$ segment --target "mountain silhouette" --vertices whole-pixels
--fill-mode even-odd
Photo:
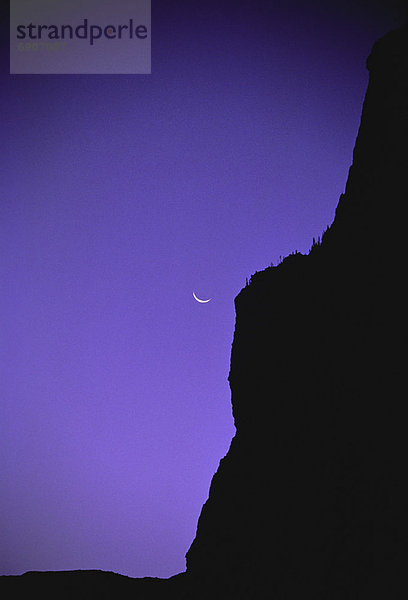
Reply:
[[[229,377],[236,434],[211,483],[209,495],[199,517],[196,536],[186,555],[186,572],[167,580],[130,578],[103,572],[28,573],[19,577],[1,577],[1,586],[15,595],[20,591],[48,598],[186,598],[299,600],[404,599],[408,597],[408,490],[406,466],[408,456],[406,370],[406,220],[402,211],[408,199],[408,31],[406,25],[377,40],[367,61],[369,82],[345,192],[341,195],[333,223],[312,246],[308,255],[293,253],[278,265],[254,274],[235,300],[236,320]]]
[[[404,331],[406,308],[406,224],[401,212],[408,197],[406,170],[408,163],[408,112],[407,27],[390,33],[376,43],[367,61],[370,77],[345,193],[341,195],[333,223],[307,255],[291,254],[281,264],[254,275],[236,299],[236,324],[229,375],[236,435],[212,482],[209,498],[202,510],[195,539],[187,554],[187,570],[212,597],[223,586],[222,598],[262,598],[266,588],[270,598],[292,599],[408,598],[406,578],[408,526],[408,487],[404,474],[408,452]]]

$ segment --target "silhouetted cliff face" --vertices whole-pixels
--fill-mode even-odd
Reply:
[[[406,27],[390,33],[376,43],[367,62],[370,78],[346,189],[339,202],[333,224],[307,255],[290,255],[281,264],[254,275],[236,299],[236,322],[229,377],[236,434],[212,481],[208,500],[202,510],[195,539],[187,554],[187,574],[196,589],[193,597],[294,599],[408,598],[408,488],[407,483],[408,435],[406,377],[406,219],[404,209],[408,199],[408,48]]]

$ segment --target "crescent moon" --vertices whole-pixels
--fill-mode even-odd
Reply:
[[[193,291],[193,296],[196,301],[200,303],[208,303],[211,299],[211,298],[206,300],[202,300],[197,297]]]

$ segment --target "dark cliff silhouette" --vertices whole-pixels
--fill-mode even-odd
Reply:
[[[408,455],[405,326],[407,305],[406,278],[406,221],[402,215],[408,199],[408,47],[406,27],[390,33],[376,43],[367,62],[370,78],[346,189],[339,202],[333,223],[307,255],[291,254],[281,264],[254,275],[236,299],[236,323],[229,378],[237,433],[212,482],[209,498],[201,511],[196,538],[187,554],[187,570],[206,590],[202,597],[247,598],[295,599],[408,598],[408,487],[406,473]]]
[[[367,63],[370,79],[345,193],[340,198],[333,223],[312,247],[309,255],[293,254],[277,265],[255,274],[236,298],[236,322],[229,377],[234,418],[237,432],[212,481],[209,496],[200,515],[196,537],[186,555],[187,571],[168,580],[132,579],[103,572],[74,572],[62,574],[29,574],[15,578],[2,578],[2,586],[55,598],[186,598],[299,600],[404,599],[408,597],[408,501],[407,466],[408,452],[406,374],[406,227],[404,206],[408,199],[408,58],[407,26],[376,41]]]

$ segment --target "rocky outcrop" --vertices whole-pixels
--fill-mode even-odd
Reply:
[[[147,577],[143,578],[132,578],[114,573],[100,570],[75,570],[73,571],[36,572],[28,572],[18,576],[0,576],[0,590],[3,598],[18,598],[24,600],[31,597],[40,600],[157,600],[161,598],[179,598],[179,591],[182,587],[183,573],[167,579]]]
[[[346,189],[339,202],[333,223],[307,255],[293,254],[279,265],[256,274],[236,298],[236,322],[229,377],[236,434],[213,479],[208,500],[201,511],[195,540],[187,554],[187,576],[197,584],[196,596],[220,598],[325,599],[408,597],[408,585],[405,574],[408,557],[408,487],[405,474],[408,455],[405,328],[406,298],[406,240],[404,206],[408,199],[407,169],[408,161],[408,48],[406,27],[390,33],[376,43],[367,62],[370,78]]]

